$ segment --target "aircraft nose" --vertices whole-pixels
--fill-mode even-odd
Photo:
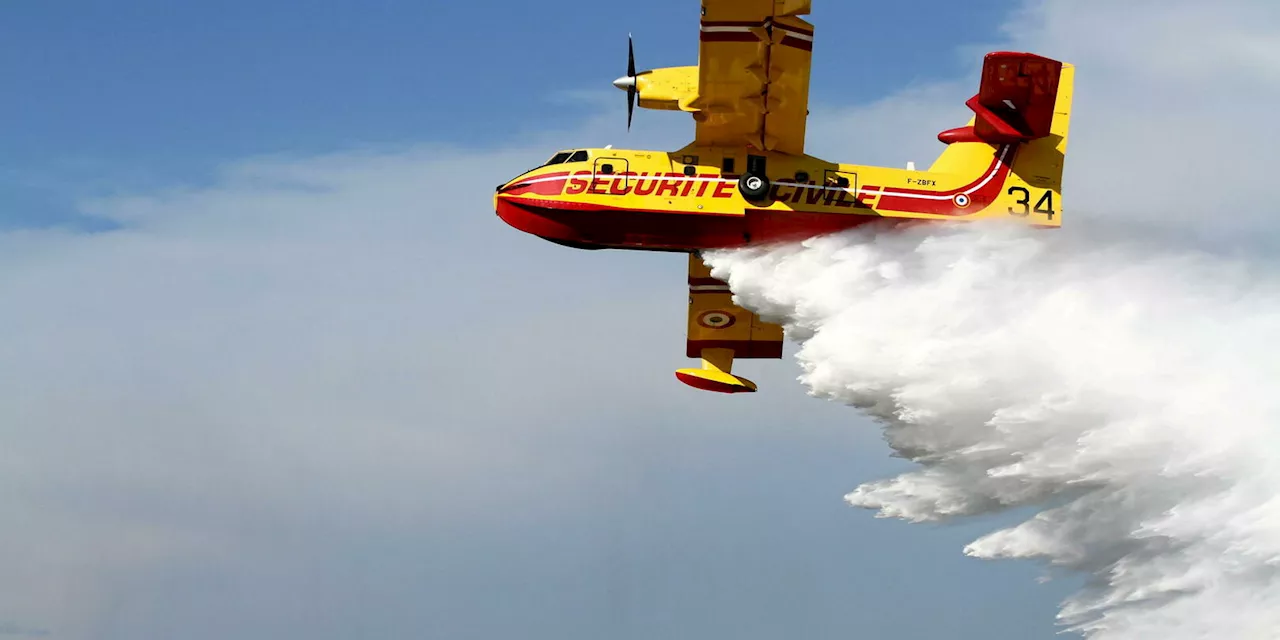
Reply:
[[[636,86],[636,78],[633,76],[624,76],[613,81],[613,86],[621,90],[627,90]]]

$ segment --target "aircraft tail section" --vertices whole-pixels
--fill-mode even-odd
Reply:
[[[1068,139],[1074,84],[1074,66],[1031,54],[1000,52],[987,55],[979,93],[966,103],[976,114],[968,125],[941,133],[938,138],[948,146],[929,171],[962,175],[974,175],[986,170],[994,163],[1012,162],[1012,170],[1007,172],[998,196],[990,206],[997,211],[1008,210],[1009,215],[1028,218],[1037,225],[1057,226],[1061,224],[1061,184]]]

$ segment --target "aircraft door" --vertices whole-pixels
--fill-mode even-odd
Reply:
[[[629,163],[626,159],[614,157],[600,157],[595,159],[593,166],[593,192],[610,195],[625,195],[635,186],[635,178],[629,169]]]

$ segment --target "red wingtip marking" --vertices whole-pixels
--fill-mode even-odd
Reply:
[[[728,394],[743,393],[752,393],[756,390],[745,386],[732,385],[713,381],[677,372],[676,375],[679,380],[685,384],[691,387],[706,391]]]

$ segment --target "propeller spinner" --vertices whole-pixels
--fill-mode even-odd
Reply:
[[[618,79],[613,82],[614,86],[627,92],[627,101],[628,106],[627,115],[627,128],[630,129],[632,124],[638,91],[637,86],[635,58],[633,40],[629,33],[628,40],[628,56],[627,75]]]

